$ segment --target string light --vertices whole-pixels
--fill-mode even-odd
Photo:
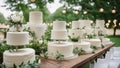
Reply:
[[[104,10],[105,9],[101,8],[100,7],[99,12],[104,12]]]
[[[78,14],[79,13],[78,10],[74,10],[73,12],[74,14]]]
[[[113,14],[117,12],[116,11],[114,8],[112,11]]]
[[[91,25],[93,22],[94,21],[90,21]]]
[[[113,21],[114,25],[116,25],[117,20],[115,18]]]
[[[106,23],[106,27],[108,28],[109,27],[109,23]]]
[[[62,13],[65,14],[66,12],[65,8],[64,10],[63,8]]]
[[[84,11],[83,14],[87,14],[87,11]]]
[[[108,20],[108,23],[112,22],[110,21],[112,20]]]

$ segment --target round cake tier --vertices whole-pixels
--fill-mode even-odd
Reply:
[[[33,49],[29,48],[25,48],[23,49],[19,49],[18,52],[9,52],[8,50],[3,53],[3,63],[9,68],[13,68],[14,63],[17,67],[18,67],[23,61],[25,65],[26,64],[30,61],[30,63],[33,63],[35,60],[35,51]]]
[[[90,39],[89,41],[93,47],[94,46],[95,46],[99,48],[100,46],[101,48],[101,40],[99,39]]]
[[[35,25],[31,23],[28,23],[27,26],[31,28],[29,29],[33,32],[35,32],[35,34],[37,38],[37,39],[41,39],[41,38],[45,33],[46,28],[47,30],[47,25],[45,24],[39,24]]]
[[[80,28],[79,25],[80,27],[80,22],[78,21],[72,21],[72,29],[75,29]]]
[[[66,22],[64,21],[54,21],[53,24],[53,30],[57,30],[55,31],[60,30],[66,30]]]
[[[7,32],[7,44],[11,45],[18,46],[29,44],[29,33],[27,32]]]
[[[61,30],[54,31],[56,30],[52,30],[51,35],[51,39],[56,40],[64,40],[68,39],[68,37],[67,30],[59,31]]]
[[[73,44],[68,42],[61,43],[49,42],[48,45],[48,55],[53,58],[55,58],[57,53],[58,52],[63,55],[64,55],[64,59],[65,58],[73,56]]]
[[[77,47],[80,49],[82,49],[86,52],[84,53],[92,53],[93,52],[93,48],[92,50],[90,42],[73,42],[74,48]]]
[[[103,45],[108,44],[110,43],[110,39],[108,38],[104,38],[103,37],[102,42]]]
[[[29,22],[34,23],[42,23],[43,22],[42,13],[43,12],[37,11],[31,11],[29,17]]]
[[[74,29],[70,29],[69,31],[69,35],[71,38],[75,38],[79,37],[82,38],[84,33],[86,32],[84,30]]]

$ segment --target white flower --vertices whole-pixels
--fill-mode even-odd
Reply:
[[[11,20],[15,23],[17,23],[21,21],[22,17],[20,15],[16,14],[15,15],[11,15]]]

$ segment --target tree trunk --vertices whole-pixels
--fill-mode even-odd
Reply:
[[[114,29],[113,36],[116,36],[116,28],[117,30],[116,26]]]

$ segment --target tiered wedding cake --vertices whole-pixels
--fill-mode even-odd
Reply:
[[[66,23],[63,21],[56,21],[54,22],[53,23],[53,29],[51,35],[51,39],[55,40],[59,40],[57,41],[49,42],[48,45],[48,53],[49,57],[54,58],[55,58],[55,57],[58,52],[63,55],[64,55],[64,59],[68,58],[73,56],[73,47],[72,43],[67,42],[63,42],[63,40],[69,39],[68,38],[66,27]]]
[[[69,30],[69,36],[72,38],[79,38],[77,37],[82,38],[83,38],[83,36],[85,32],[85,31],[80,28],[79,25],[80,27],[80,22],[78,21],[73,21],[72,24],[72,29]]]
[[[35,34],[37,38],[37,39],[41,39],[41,38],[44,34],[47,27],[46,24],[43,24],[43,19],[42,12],[38,11],[32,11],[31,13],[30,11],[29,21],[30,22],[26,25],[31,28],[29,29],[34,32],[35,32]]]
[[[64,40],[68,39],[68,36],[66,28],[66,22],[64,21],[54,21],[53,24],[53,30],[51,32],[51,39],[56,40]]]
[[[33,63],[35,59],[35,51],[33,49],[29,48],[25,48],[23,49],[19,49],[17,50],[16,48],[16,51],[12,51],[6,50],[3,54],[3,63],[9,68],[9,67],[13,67],[14,63],[17,67],[23,62],[26,64],[29,60],[31,64],[32,63]],[[18,47],[16,46],[20,46],[25,45],[29,43],[29,33],[27,32],[7,32],[7,44],[12,45]]]
[[[78,21],[73,21],[72,24],[72,29],[69,30],[69,36],[72,38],[70,39],[75,38],[73,39],[77,38],[81,38],[79,39],[84,38],[84,35],[85,31],[81,29],[80,28],[80,22]],[[82,49],[87,53],[92,53],[93,50],[89,47],[91,47],[91,44],[89,42],[85,42],[78,41],[74,42],[73,41],[74,48],[77,47],[80,49]]]

